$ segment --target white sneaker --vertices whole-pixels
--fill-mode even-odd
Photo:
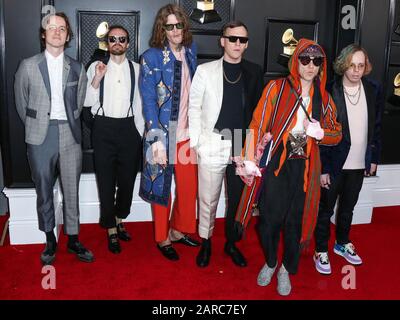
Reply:
[[[277,275],[278,283],[277,290],[280,295],[285,296],[289,295],[291,291],[291,284],[288,271],[285,268],[283,264],[282,265]]]
[[[276,269],[277,265],[273,268],[270,268],[265,262],[265,264],[259,273],[257,279],[257,284],[260,286],[266,286],[269,284]]]

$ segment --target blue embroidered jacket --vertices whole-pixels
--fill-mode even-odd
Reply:
[[[139,194],[144,200],[161,205],[167,206],[171,190],[172,175],[174,168],[174,158],[176,142],[176,130],[179,112],[181,90],[181,82],[182,62],[177,60],[169,47],[164,47],[164,49],[154,48],[150,48],[143,53],[141,61],[141,68],[139,82],[139,87],[142,95],[143,111],[145,122],[145,137],[143,145],[143,167]],[[157,141],[161,141],[166,148],[168,160],[168,165],[164,168],[161,166],[153,163],[152,158],[151,145]],[[196,48],[193,43],[190,47],[185,47],[186,61],[190,71],[192,79],[197,66],[196,53]]]

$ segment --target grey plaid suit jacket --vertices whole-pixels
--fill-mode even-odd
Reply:
[[[16,108],[19,115],[25,125],[25,142],[29,144],[38,145],[42,144],[46,136],[50,118],[51,104],[51,90],[46,58],[44,52],[22,61],[15,75],[15,80],[14,87]],[[81,126],[80,117],[86,92],[87,78],[85,70],[82,64],[75,60],[64,54],[63,84],[64,96],[64,102],[66,109],[67,118],[76,143],[81,143]]]

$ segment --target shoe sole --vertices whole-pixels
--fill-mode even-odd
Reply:
[[[334,249],[334,253],[342,257],[351,264],[354,265],[360,265],[363,263],[361,262],[355,262],[348,259],[341,251],[336,249],[335,247]]]
[[[314,257],[313,258],[315,264],[315,268],[317,271],[318,272],[321,274],[325,275],[329,275],[333,272],[331,270],[327,271],[326,271],[322,269],[318,269],[316,261],[318,260]]]
[[[82,261],[83,262],[90,263],[94,261],[94,258],[88,259],[84,258],[80,256],[74,251],[70,249],[68,249],[68,253],[75,254],[77,256],[78,260]]]
[[[56,257],[54,256],[50,259],[45,261],[41,258],[42,265],[44,266],[48,265],[52,265],[54,262]]]

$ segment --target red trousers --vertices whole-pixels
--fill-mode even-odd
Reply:
[[[177,143],[177,152],[176,163],[174,164],[175,180],[175,196],[173,208],[171,215],[171,195],[167,207],[156,204],[152,204],[153,217],[155,225],[155,242],[161,242],[167,239],[170,228],[185,233],[196,233],[196,205],[198,185],[197,174],[197,168],[195,152],[189,148],[189,140]]]

